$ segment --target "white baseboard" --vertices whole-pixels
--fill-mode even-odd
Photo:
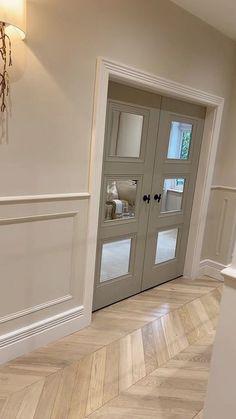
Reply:
[[[54,341],[79,330],[89,324],[90,320],[85,314],[84,307],[82,306],[77,306],[67,311],[22,328],[0,336],[0,364],[8,361],[22,355],[26,354],[35,349],[46,345]]]
[[[208,276],[218,280],[224,281],[224,278],[222,274],[221,273],[222,270],[228,267],[228,265],[225,265],[215,261],[209,259],[205,259],[200,262],[200,265],[199,276],[207,275]]]

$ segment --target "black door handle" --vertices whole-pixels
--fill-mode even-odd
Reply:
[[[144,195],[143,197],[143,201],[148,203],[149,204],[151,197],[149,193],[148,195]]]
[[[158,204],[161,200],[162,196],[162,194],[155,194],[154,196],[154,200],[157,201],[158,201]]]

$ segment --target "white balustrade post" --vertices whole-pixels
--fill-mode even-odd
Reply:
[[[209,379],[207,396],[203,415],[203,419],[236,419],[236,244],[235,242],[232,264],[221,272],[225,280],[221,305],[219,322],[217,330],[212,359]]]

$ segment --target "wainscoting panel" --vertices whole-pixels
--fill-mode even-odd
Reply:
[[[236,236],[236,188],[221,186],[213,186],[212,188],[210,202],[209,206],[202,254],[201,272],[215,277],[216,278],[224,278],[219,275],[220,271],[231,263],[234,243]]]
[[[55,196],[17,197],[0,198],[0,328],[0,363],[1,361],[1,350],[5,361],[7,351],[11,358],[29,350],[72,332],[87,324],[90,320],[84,318],[84,286],[86,250],[87,219],[89,199],[89,194],[67,194]]]

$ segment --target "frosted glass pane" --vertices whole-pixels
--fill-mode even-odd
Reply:
[[[185,179],[183,178],[173,178],[171,179],[165,179],[164,182],[163,187],[163,191],[161,203],[161,211],[162,213],[174,211],[179,211],[182,209],[183,191],[184,193]]]
[[[156,251],[155,264],[157,264],[165,262],[174,259],[176,256],[176,249],[178,233],[178,228],[174,228],[176,229],[164,230],[166,231],[161,231],[158,233]]]
[[[114,220],[118,220],[130,218],[134,218],[135,214],[136,200],[137,188],[138,180],[125,179],[123,180],[108,180],[107,184],[106,193],[105,209],[104,213],[105,221]]]
[[[191,143],[192,137],[192,132],[193,126],[190,124],[179,122],[172,121],[171,126],[169,144],[167,158],[170,159],[175,159],[188,160],[190,152]]]
[[[112,118],[112,126],[111,137],[110,150],[109,155],[111,156],[124,157],[139,158],[140,156],[141,143],[143,126],[143,116],[124,112],[117,111],[113,111]]]
[[[126,239],[124,240],[116,241],[103,244],[102,250],[101,271],[100,278],[100,282],[104,282],[115,278],[123,276],[129,273],[130,256],[131,250],[131,245],[132,239]]]

